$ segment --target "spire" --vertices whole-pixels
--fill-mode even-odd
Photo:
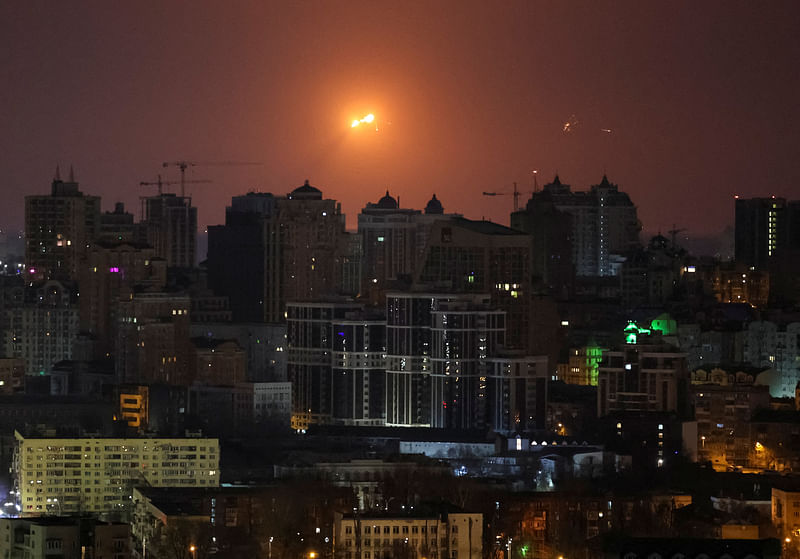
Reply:
[[[558,173],[556,173],[555,177],[552,184],[556,185],[560,185],[561,184],[560,179]]]
[[[54,180],[56,181],[60,181],[61,180],[60,173],[60,165],[57,164],[55,172]]]
[[[75,182],[73,165],[71,163],[70,167],[69,176],[69,182],[71,182],[71,183]]]

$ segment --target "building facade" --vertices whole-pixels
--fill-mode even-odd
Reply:
[[[58,169],[52,183],[50,195],[33,195],[25,197],[25,255],[27,271],[33,278],[44,279],[77,280],[78,265],[83,252],[96,241],[100,223],[100,197],[84,195],[80,190],[71,170],[68,182],[61,180]]]
[[[142,224],[148,244],[153,247],[157,256],[166,260],[168,267],[191,268],[195,266],[196,260],[197,225],[197,208],[193,206],[191,198],[170,193],[164,193],[156,196],[144,198],[145,218]]]
[[[598,371],[598,413],[600,417],[619,412],[678,412],[680,407],[684,406],[689,380],[685,354],[666,344],[658,344],[646,339],[628,337],[628,342],[618,350],[611,350],[604,353]]]
[[[18,502],[23,516],[78,513],[123,512],[130,509],[133,486],[142,484],[157,487],[215,487],[219,485],[219,443],[217,439],[79,438],[50,438],[26,437],[16,431],[16,446],[14,460],[14,487],[18,494]]]
[[[333,544],[334,556],[344,559],[388,559],[399,555],[413,559],[425,558],[436,559],[480,559],[483,555],[483,515],[479,513],[460,513],[450,512],[439,514],[399,516],[390,515],[344,515],[337,513],[334,523]]]

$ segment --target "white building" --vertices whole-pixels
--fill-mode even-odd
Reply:
[[[795,397],[795,388],[800,380],[800,322],[789,323],[783,326],[767,321],[750,322],[742,333],[743,339],[743,358],[745,362],[755,366],[764,366],[774,368],[780,380],[777,387],[771,389],[771,397]]]

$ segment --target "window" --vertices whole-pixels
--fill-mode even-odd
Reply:
[[[404,534],[408,534],[409,532],[409,527],[407,526],[403,526],[402,529],[402,533]]]
[[[348,534],[352,534],[352,526],[346,526],[345,529],[345,533]]]
[[[399,527],[397,526],[393,526],[392,529],[392,533],[395,534],[399,534]]]

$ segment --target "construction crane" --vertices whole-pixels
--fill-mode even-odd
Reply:
[[[485,191],[482,193],[484,196],[488,196],[492,197],[509,195],[513,196],[513,203],[514,211],[518,211],[519,207],[519,197],[521,194],[517,187],[517,183],[515,181],[513,184],[513,192],[489,192]]]
[[[678,234],[688,230],[685,228],[679,228],[673,223],[673,228],[667,232],[671,235],[671,241],[672,249],[675,250],[676,248],[676,239]]]
[[[232,166],[255,165],[263,165],[259,162],[238,162],[232,161],[210,162],[201,162],[180,160],[182,161],[165,162],[161,165],[165,168],[172,166],[179,167],[180,171],[181,196],[185,196],[185,171],[187,167],[202,166]]]
[[[159,173],[157,181],[151,182],[143,181],[138,184],[141,186],[157,186],[159,195],[163,195],[163,185],[171,185],[178,184],[182,181],[163,181],[161,176]],[[207,180],[190,180],[188,181],[183,181],[182,185],[183,184],[198,183],[209,183],[213,181]]]

